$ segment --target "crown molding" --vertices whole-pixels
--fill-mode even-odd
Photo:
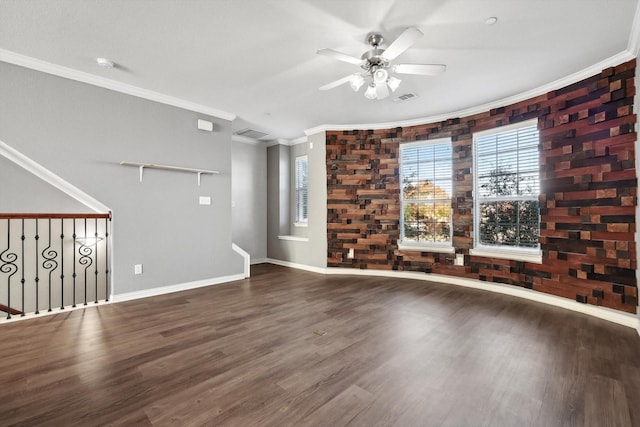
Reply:
[[[640,49],[640,2],[638,2],[635,12],[628,43],[627,50],[629,53],[637,57],[639,53]]]
[[[313,135],[321,132],[360,129],[385,129],[397,127],[407,127],[438,122],[458,117],[465,117],[486,112],[492,109],[521,102],[573,84],[599,73],[604,69],[617,65],[635,58],[634,54],[626,50],[570,75],[539,87],[512,96],[469,108],[428,117],[391,122],[379,123],[339,124],[324,124],[304,131],[307,136]]]
[[[297,145],[299,144],[308,142],[308,137],[309,136],[305,135],[294,139],[290,141],[291,143],[291,145]]]
[[[96,86],[133,96],[203,114],[225,120],[232,121],[236,118],[235,114],[227,112],[157,92],[124,83],[81,71],[76,70],[6,50],[0,48],[0,61],[39,71],[45,73],[72,80]]]
[[[276,145],[293,146],[305,141],[302,141],[303,137],[306,141],[306,135],[292,140],[279,138],[277,139],[266,141],[267,145],[267,147],[275,146]]]

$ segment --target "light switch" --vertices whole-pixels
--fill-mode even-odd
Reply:
[[[199,204],[202,205],[211,205],[211,197],[209,196],[200,196],[199,199]]]

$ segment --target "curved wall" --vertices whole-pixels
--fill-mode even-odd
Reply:
[[[429,272],[519,286],[584,302],[635,313],[637,304],[635,213],[637,201],[637,181],[635,165],[636,117],[633,111],[636,63],[634,59],[571,85],[528,100],[471,116],[446,120],[441,122],[401,128],[326,132],[327,180],[327,267]],[[541,233],[542,264],[473,256],[468,252],[473,246],[473,181],[472,134],[476,132],[536,118],[540,129]],[[455,254],[398,250],[400,215],[400,185],[398,175],[398,152],[400,143],[451,136],[454,150],[454,188],[452,200]],[[453,265],[456,254],[464,255],[464,266]],[[347,258],[349,249],[354,249],[354,259]]]

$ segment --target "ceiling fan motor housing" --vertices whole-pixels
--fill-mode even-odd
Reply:
[[[385,50],[384,49],[374,48],[364,53],[361,57],[363,61],[361,68],[367,71],[371,71],[373,67],[378,68],[384,68],[388,67],[389,63],[385,58],[381,57]]]

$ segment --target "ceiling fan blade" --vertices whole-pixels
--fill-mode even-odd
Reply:
[[[399,64],[394,66],[393,71],[400,74],[432,75],[438,75],[442,73],[446,70],[446,65],[440,64]]]
[[[339,86],[350,81],[355,75],[356,74],[352,74],[332,82],[320,87],[319,90],[329,90]]]
[[[409,27],[396,39],[392,42],[382,55],[386,59],[390,61],[394,59],[405,51],[419,39],[424,35],[420,30],[414,27]]]
[[[317,50],[317,54],[330,57],[341,61],[356,65],[360,65],[363,61],[361,59],[330,49],[325,48]]]

